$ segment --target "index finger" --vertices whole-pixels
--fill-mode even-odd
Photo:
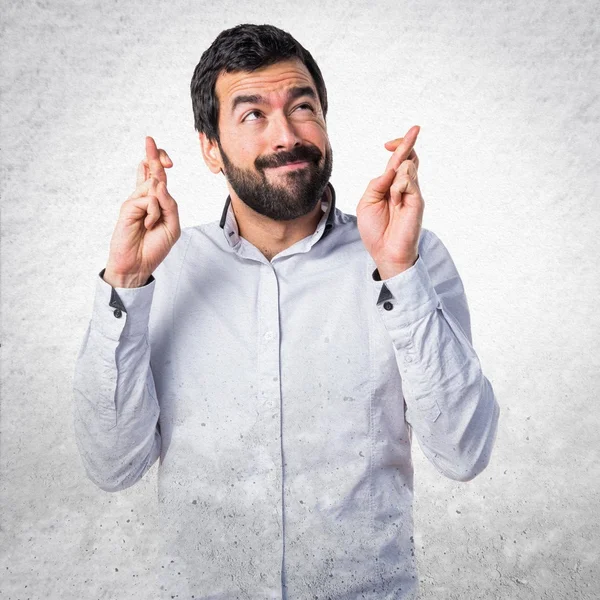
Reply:
[[[160,159],[159,151],[154,140],[151,136],[146,136],[146,156],[148,163],[148,167],[150,171],[150,175],[154,177],[160,181],[164,181],[166,184],[166,174]]]
[[[398,146],[403,139],[404,138],[399,138],[386,142],[385,146],[388,151],[393,152]],[[419,159],[413,147],[413,148],[407,158],[407,160],[412,160],[416,167],[418,168],[419,164]]]
[[[395,170],[399,167],[402,162],[407,159],[413,149],[415,143],[420,130],[420,126],[412,126],[403,138],[399,138],[400,142],[394,151],[387,164],[386,170],[391,168]],[[392,141],[394,142],[398,141],[398,139]],[[391,145],[391,142],[387,143]]]

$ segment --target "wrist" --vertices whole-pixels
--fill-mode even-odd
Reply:
[[[408,262],[392,263],[376,263],[377,269],[381,280],[389,279],[409,269],[416,264],[419,257],[418,253],[414,260]]]
[[[108,267],[103,271],[102,276],[103,280],[114,288],[136,288],[143,287],[148,281],[151,275],[137,274],[120,274],[113,271]]]

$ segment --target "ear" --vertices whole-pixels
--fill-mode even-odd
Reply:
[[[199,133],[199,137],[203,158],[210,171],[216,174],[221,172],[223,165],[218,145],[216,140],[209,140],[205,133]]]

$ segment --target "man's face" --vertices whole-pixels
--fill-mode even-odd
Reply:
[[[253,72],[223,73],[216,82],[216,91],[219,102],[219,149],[224,173],[231,187],[242,201],[257,212],[275,220],[292,220],[309,213],[320,200],[331,175],[332,156],[323,115],[316,88],[308,70],[299,60],[282,62]]]

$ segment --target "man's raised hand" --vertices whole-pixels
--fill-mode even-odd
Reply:
[[[171,168],[173,163],[165,151],[157,148],[153,137],[146,137],[146,158],[139,163],[137,174],[137,187],[131,196],[124,202],[111,240],[109,258],[103,279],[113,287],[139,287],[144,285],[154,270],[164,259],[181,234],[177,204],[168,191],[166,185],[167,179],[165,168]]]
[[[357,208],[357,222],[360,234],[366,249],[371,255],[382,279],[387,279],[411,267],[418,259],[418,245],[424,208],[424,203],[419,187],[417,176],[418,158],[414,150],[414,145],[420,129],[416,126],[410,128],[404,137],[386,143],[385,147],[393,153],[389,160],[383,175],[371,180]]]

